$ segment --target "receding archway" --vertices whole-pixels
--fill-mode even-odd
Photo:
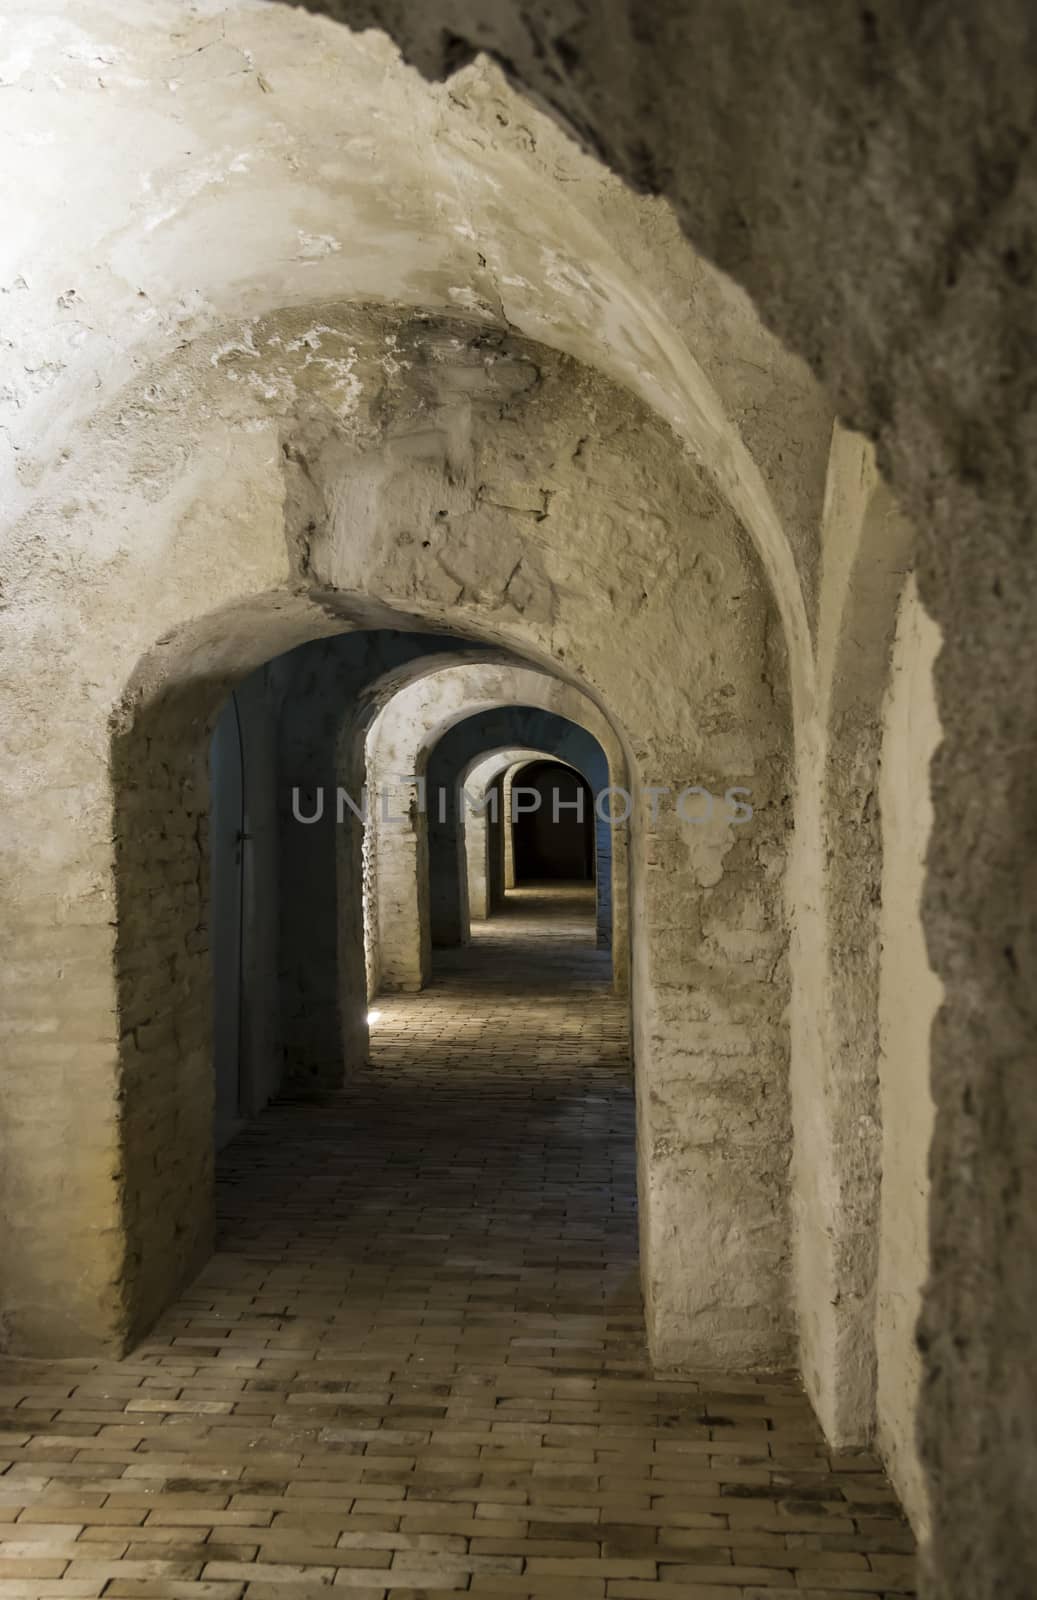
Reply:
[[[626,758],[616,733],[595,703],[572,685],[541,671],[473,662],[432,670],[388,699],[368,733],[368,758],[373,788],[383,795],[390,785],[392,823],[379,811],[371,815],[367,833],[369,901],[376,903],[370,938],[377,946],[374,989],[419,989],[429,978],[433,942],[452,944],[464,939],[468,928],[467,877],[463,860],[463,772],[482,750],[533,736],[557,748],[558,738],[575,737],[578,760],[592,762],[597,788],[626,783]],[[617,949],[616,980],[625,987],[628,964],[627,835],[598,818],[597,831],[602,868],[598,875],[598,922],[600,938]]]
[[[428,771],[431,788],[443,797],[443,805],[430,811],[427,820],[430,897],[430,927],[434,944],[448,946],[464,941],[468,922],[462,854],[469,813],[474,803],[461,779],[464,771],[479,751],[509,740],[525,739],[541,744],[575,768],[596,795],[606,794],[614,783],[621,789],[626,770],[617,768],[614,745],[611,758],[591,729],[595,721],[577,703],[569,716],[524,705],[505,705],[473,713],[443,734],[428,753]],[[617,947],[621,971],[628,967],[629,926],[627,920],[628,824],[610,825],[607,812],[601,816],[592,804],[585,813],[593,848],[597,941],[600,947]],[[505,864],[509,856],[507,830],[512,812],[509,773],[504,772],[497,826]],[[505,865],[504,888],[512,887]],[[617,988],[624,993],[624,983],[617,980]]]
[[[494,752],[474,761],[464,775],[463,789],[472,797],[472,803],[465,808],[464,827],[468,909],[470,921],[485,920],[502,903],[505,886],[502,790],[502,781],[517,764],[546,753],[517,747]]]

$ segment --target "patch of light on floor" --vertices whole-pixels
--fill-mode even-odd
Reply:
[[[372,1009],[367,1012],[367,1023],[370,1024],[376,1023],[380,1019],[382,1014],[380,1010],[376,1009]]]

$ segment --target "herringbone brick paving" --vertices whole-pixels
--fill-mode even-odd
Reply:
[[[913,1594],[912,1540],[876,1461],[828,1451],[794,1376],[711,1376],[657,1382],[647,1366],[637,1274],[632,1097],[624,1007],[608,991],[607,958],[593,948],[592,906],[582,890],[517,891],[506,914],[480,927],[473,947],[444,956],[428,992],[377,1001],[372,1066],[323,1104],[281,1104],[257,1120],[227,1150],[220,1183],[221,1233],[216,1257],[151,1338],[126,1362],[3,1362],[0,1372],[0,1596],[300,1600],[338,1587],[363,1600],[447,1595],[576,1600],[860,1600]]]

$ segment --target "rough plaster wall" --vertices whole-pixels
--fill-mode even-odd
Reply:
[[[881,840],[877,815],[882,716],[898,599],[912,558],[913,534],[877,472],[873,449],[861,436],[834,429],[823,515],[817,655],[819,705],[808,738],[801,739],[797,767],[795,844],[787,883],[792,934],[791,1077],[794,1133],[793,1192],[801,1359],[807,1384],[833,1443],[867,1442],[874,1428],[876,1369],[874,1332],[881,1162],[881,1116],[878,1081],[878,997]]]
[[[377,933],[379,916],[377,876],[374,853],[374,840],[371,830],[365,828],[362,846],[362,880],[364,959],[366,994],[369,1001],[381,990],[381,974],[379,944]]]
[[[20,225],[5,232],[0,282],[11,289],[9,336],[25,340],[23,364],[2,400],[17,489],[30,488],[67,443],[67,430],[112,401],[135,372],[225,319],[345,298],[466,312],[488,325],[518,330],[607,371],[673,426],[754,535],[791,639],[804,644],[831,408],[806,369],[761,326],[743,292],[693,254],[665,206],[636,198],[506,87],[495,69],[474,67],[448,87],[424,84],[382,37],[357,39],[327,23],[250,0],[185,11],[179,0],[49,0],[43,25],[34,5],[18,7],[8,22],[12,46],[0,115],[13,143],[9,213]]]
[[[1031,534],[1037,490],[1031,397],[1037,275],[1033,270],[1037,21],[1028,0],[1008,0],[994,10],[973,0],[946,13],[893,0],[812,8],[689,0],[648,14],[636,0],[591,7],[583,0],[447,1],[418,11],[395,0],[314,0],[347,22],[384,25],[429,75],[445,76],[480,46],[496,51],[511,73],[633,185],[668,195],[688,236],[747,289],[771,327],[814,366],[847,422],[879,440],[880,460],[917,530],[920,597],[946,635],[937,667],[937,699],[944,738],[933,767],[934,828],[923,908],[931,957],[947,992],[936,1026],[933,1261],[925,1315],[928,1384],[922,1425],[926,1459],[937,1483],[930,1592],[944,1600],[1025,1597],[1037,1587],[1037,1336],[1034,1331],[1037,1212],[1032,1193],[1037,1111],[1027,1085],[1035,1017],[1037,934],[1032,862],[1037,859],[1037,703],[1032,695],[1037,577]]]
[[[708,824],[685,821],[660,806],[658,821],[649,828],[641,800],[632,826],[632,980],[635,1067],[638,1081],[639,1213],[643,1281],[654,1362],[664,1372],[700,1365],[763,1366],[793,1359],[792,1256],[788,1179],[790,1153],[787,1060],[787,933],[782,903],[788,824],[788,794],[781,764],[762,762],[738,781],[751,787],[754,816],[749,826],[733,826],[727,806],[716,806]],[[718,773],[685,770],[684,778],[723,796],[727,783]],[[665,1071],[648,1077],[642,1063],[662,1059]],[[728,1193],[740,1196],[737,1208],[714,1202]],[[676,753],[663,771],[680,771]]]
[[[877,1293],[877,1439],[893,1481],[919,1535],[927,1538],[929,1527],[928,1489],[918,1449],[917,1419],[922,1373],[916,1330],[929,1263],[929,1193],[928,1158],[934,1117],[929,1080],[931,1027],[942,997],[942,986],[930,969],[920,918],[925,856],[933,818],[927,769],[941,737],[931,675],[939,646],[939,631],[922,610],[913,578],[905,587],[898,618],[885,720],[880,791],[883,848],[879,1016],[882,1129],[882,1196]]]

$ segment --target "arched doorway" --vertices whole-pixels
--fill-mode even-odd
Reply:
[[[594,797],[586,780],[572,769],[554,762],[534,762],[518,769],[512,777],[510,825],[512,829],[515,884],[548,881],[586,884],[594,882],[595,860]]]

